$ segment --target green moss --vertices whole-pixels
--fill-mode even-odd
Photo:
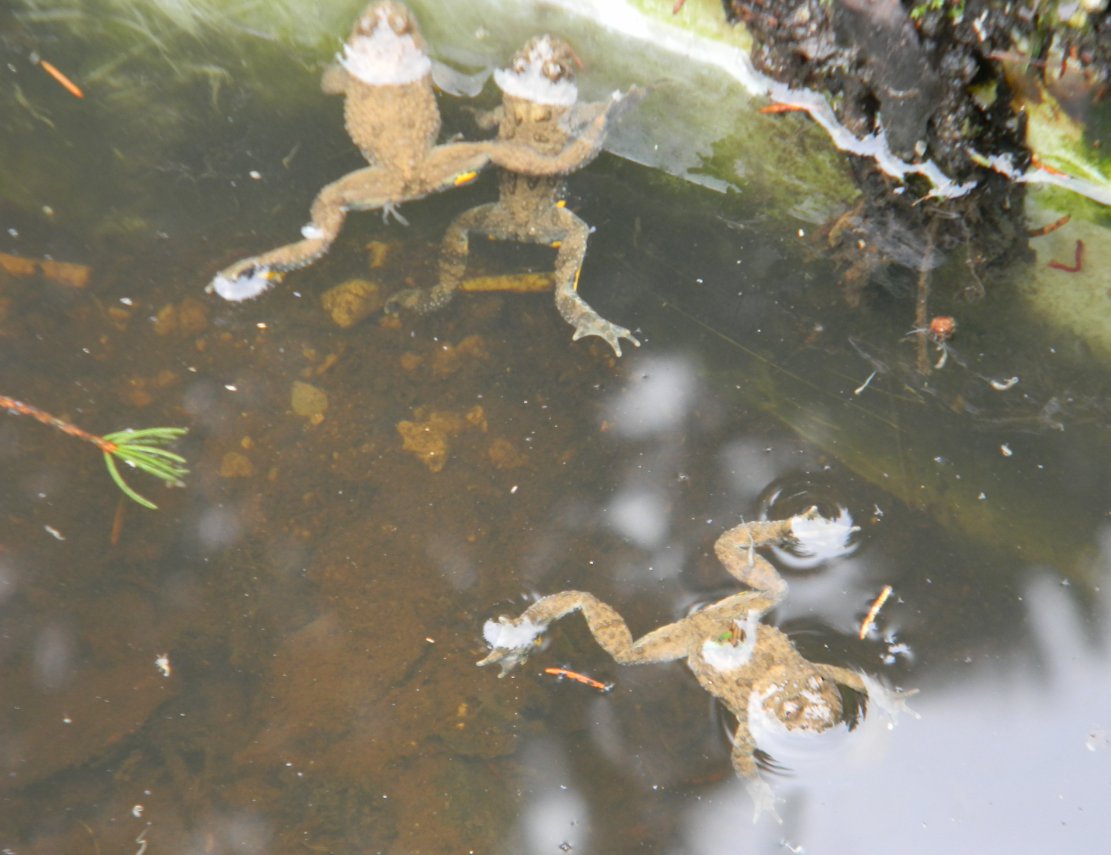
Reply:
[[[912,7],[909,14],[912,20],[918,21],[927,14],[931,12],[945,12],[951,20],[955,22],[962,19],[965,11],[965,0],[926,0]]]

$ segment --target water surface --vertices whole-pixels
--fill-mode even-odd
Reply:
[[[82,290],[43,278],[0,277],[0,346],[5,392],[99,432],[161,424],[186,425],[187,486],[175,491],[129,476],[162,510],[149,513],[120,499],[92,448],[23,418],[0,420],[0,769],[0,848],[13,852],[310,852],[858,852],[1087,851],[1110,830],[1103,807],[1109,785],[1107,436],[1103,385],[1071,360],[1067,342],[1031,338],[1003,283],[980,306],[963,307],[957,357],[925,379],[915,374],[909,293],[877,292],[861,310],[847,309],[811,225],[766,219],[757,199],[693,190],[606,156],[572,180],[569,205],[596,228],[580,289],[606,317],[634,329],[645,344],[617,361],[602,342],[574,342],[547,295],[464,295],[438,315],[336,328],[318,302],[324,290],[351,277],[370,277],[387,290],[433,282],[437,240],[454,214],[495,195],[492,175],[455,194],[404,207],[411,228],[353,215],[329,257],[254,302],[232,306],[202,293],[204,284],[224,263],[294,237],[317,187],[357,165],[330,100],[311,116],[235,116],[205,88],[182,110],[197,132],[152,162],[128,162],[127,181],[104,181],[113,136],[55,103],[55,128],[24,116],[17,131],[42,148],[27,185],[60,188],[35,206],[4,201],[0,252],[89,264],[92,282]],[[740,520],[795,512],[811,504],[849,514],[862,531],[849,554],[795,570],[779,555],[792,592],[771,617],[810,658],[867,671],[918,694],[894,727],[872,713],[854,730],[764,745],[784,824],[752,819],[752,804],[729,764],[728,720],[680,664],[618,668],[574,618],[555,626],[549,647],[504,681],[478,668],[485,619],[519,611],[533,595],[583,588],[615,606],[639,635],[736,589],[712,556],[713,539]],[[399,422],[455,423],[440,472],[403,448]],[[475,273],[543,269],[551,255],[512,247],[480,247]],[[294,383],[309,383],[327,396],[316,419],[292,411]],[[616,685],[607,695],[541,673],[560,664]],[[864,612],[885,584],[895,589],[866,640],[856,637]],[[1023,383],[1004,395],[987,382],[1018,373]],[[386,260],[371,270],[369,241],[388,244]]]

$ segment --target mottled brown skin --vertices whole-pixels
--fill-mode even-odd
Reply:
[[[589,225],[563,206],[565,190],[563,176],[541,176],[531,169],[503,168],[499,178],[499,201],[481,205],[460,214],[450,225],[443,239],[439,283],[430,290],[411,289],[397,293],[386,307],[390,310],[405,308],[423,313],[439,309],[450,301],[465,276],[471,232],[494,239],[558,246],[554,275],[556,305],[563,318],[575,329],[573,340],[592,335],[602,337],[620,357],[622,337],[639,347],[639,342],[627,329],[603,319],[577,292],[578,278],[585,255],[589,233]],[[559,154],[573,138],[570,128],[589,118],[605,114],[611,107],[610,102],[568,106],[539,103],[505,92],[501,108],[479,119],[484,128],[498,127],[497,139],[508,144],[521,144],[545,158]],[[555,58],[545,62],[545,74],[554,82],[573,79],[573,54],[567,44],[548,35],[531,40],[515,55],[512,66],[523,66],[531,61],[536,44],[547,39]]]
[[[230,280],[249,277],[257,270],[268,270],[273,278],[286,271],[306,266],[325,254],[338,235],[348,211],[378,209],[391,213],[396,205],[467,183],[490,161],[507,168],[544,175],[557,175],[573,171],[596,155],[604,138],[606,116],[604,112],[565,145],[542,156],[530,147],[501,141],[459,142],[435,146],[442,124],[430,73],[411,83],[371,85],[349,73],[342,65],[334,64],[327,69],[321,82],[324,93],[344,95],[345,129],[371,166],[351,172],[323,188],[312,203],[308,235],[304,239],[235,263],[218,274]],[[372,35],[375,27],[388,24],[399,36],[410,35],[422,53],[426,45],[409,10],[401,3],[387,0],[369,5],[356,21],[347,43],[352,46],[359,37]]]
[[[581,611],[595,640],[620,664],[643,664],[684,659],[702,686],[725,704],[738,721],[731,758],[736,771],[748,785],[759,810],[774,811],[770,789],[759,777],[754,754],[756,745],[749,726],[750,703],[760,703],[764,712],[790,730],[816,732],[824,731],[843,721],[840,685],[868,696],[863,677],[845,668],[808,661],[799,654],[787,636],[776,628],[756,621],[784,598],[788,586],[771,564],[754,550],[759,547],[789,541],[792,537],[792,520],[744,523],[724,532],[715,543],[715,553],[728,572],[754,590],[735,594],[634,641],[625,621],[614,609],[586,592],[566,591],[541,598],[516,619],[499,618],[502,625],[519,626],[528,622],[542,628],[576,610]],[[479,665],[500,663],[503,675],[526,659],[536,644],[510,649],[496,647]],[[728,645],[751,648],[751,656],[745,663],[724,670],[707,661],[707,649],[725,650]],[[811,508],[803,517],[814,520],[817,511]]]

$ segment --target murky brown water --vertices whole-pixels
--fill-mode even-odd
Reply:
[[[0,392],[34,403],[98,433],[160,424],[188,426],[186,488],[168,491],[137,473],[128,479],[162,507],[150,513],[120,499],[95,450],[27,419],[0,419],[0,851],[27,853],[505,852],[959,851],[1089,851],[1110,829],[1102,806],[1111,783],[1106,578],[1110,545],[1105,386],[1028,333],[1003,292],[963,311],[957,358],[923,384],[911,371],[910,301],[884,298],[855,313],[844,308],[807,226],[764,221],[758,200],[688,191],[606,157],[573,180],[571,205],[597,228],[580,287],[602,314],[637,331],[645,346],[616,361],[603,343],[574,342],[547,295],[465,295],[438,315],[336,328],[319,304],[324,290],[351,277],[371,277],[386,290],[432,281],[436,241],[453,214],[494,194],[492,181],[404,209],[412,228],[354,215],[329,257],[251,304],[227,305],[201,290],[223,263],[294,236],[316,187],[355,164],[329,103],[319,134],[281,134],[297,116],[278,116],[270,131],[225,129],[198,111],[202,134],[121,187],[98,178],[111,142],[29,119],[11,133],[42,135],[42,157],[29,168],[71,174],[75,208],[104,211],[96,228],[52,198],[53,218],[5,197],[0,252],[89,264],[88,288],[0,274]],[[574,619],[555,626],[550,647],[504,681],[473,665],[484,653],[482,622],[541,594],[574,587],[599,595],[643,633],[733,589],[709,548],[728,525],[812,503],[848,511],[863,530],[852,554],[791,575],[791,595],[773,618],[810,658],[862,669],[921,692],[894,730],[872,715],[856,731],[767,746],[784,824],[751,821],[752,804],[729,764],[728,722],[681,665],[616,667]],[[443,469],[435,472],[402,445],[399,422],[448,424]],[[546,256],[506,248],[481,252],[476,269],[497,273],[545,263]],[[541,673],[564,664],[616,685],[607,695]],[[895,588],[868,640],[855,635],[866,609],[885,583]],[[327,396],[316,419],[292,411],[297,382]],[[1018,372],[1024,383],[1007,398],[986,383]],[[382,266],[370,270],[368,241],[390,244]],[[89,141],[60,164],[61,150],[75,137]],[[279,162],[300,142],[288,171]]]

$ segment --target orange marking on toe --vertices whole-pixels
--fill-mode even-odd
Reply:
[[[1071,215],[1066,214],[1057,220],[1044,226],[1032,230],[1028,230],[1027,236],[1031,238],[1039,237],[1047,235],[1059,229],[1071,221]]]
[[[470,183],[476,179],[479,173],[475,171],[468,171],[456,175],[453,181],[455,187],[461,186]]]

